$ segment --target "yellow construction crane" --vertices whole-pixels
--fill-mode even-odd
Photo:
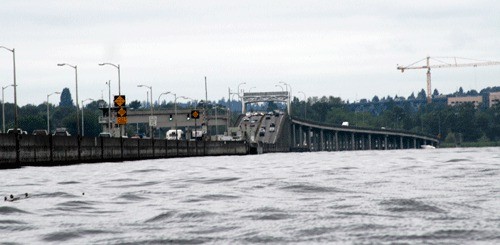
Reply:
[[[403,71],[410,69],[427,69],[427,103],[431,103],[432,99],[431,94],[432,93],[431,88],[431,74],[430,72],[431,68],[438,68],[461,67],[472,67],[483,66],[496,65],[500,65],[500,62],[494,61],[489,61],[475,60],[466,58],[450,57],[427,57],[423,59],[413,63],[407,66],[397,66],[397,69]],[[456,59],[468,60],[470,63],[458,63]],[[435,65],[430,65],[430,61],[431,59],[440,63]],[[426,65],[421,66],[415,65],[425,60],[426,60]],[[452,62],[446,62],[442,59],[452,60]],[[470,61],[475,61],[471,63]]]

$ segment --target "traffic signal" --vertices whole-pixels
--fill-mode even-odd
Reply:
[[[172,114],[170,114],[169,117],[169,121],[172,121],[173,119]]]
[[[187,116],[187,120],[190,120],[190,114],[188,112]]]

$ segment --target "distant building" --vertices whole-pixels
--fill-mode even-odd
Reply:
[[[465,97],[448,97],[447,101],[447,105],[450,106],[460,105],[466,103],[473,103],[476,109],[478,107],[480,103],[483,103],[483,97],[481,96],[467,96]]]
[[[500,92],[493,92],[489,93],[489,107],[491,107],[496,104],[499,104],[500,102]]]

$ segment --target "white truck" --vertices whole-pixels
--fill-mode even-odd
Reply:
[[[179,129],[175,130],[168,130],[166,133],[166,139],[169,140],[177,140],[175,139],[179,140],[182,139],[183,133],[183,131]]]

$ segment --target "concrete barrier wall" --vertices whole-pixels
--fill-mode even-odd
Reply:
[[[131,160],[176,157],[206,156],[227,155],[241,155],[248,154],[248,147],[245,141],[218,142],[174,140],[146,139],[112,138],[76,137],[19,135],[19,161],[16,161],[16,139],[15,135],[0,134],[0,169],[25,166],[45,166],[62,165],[91,162]]]

